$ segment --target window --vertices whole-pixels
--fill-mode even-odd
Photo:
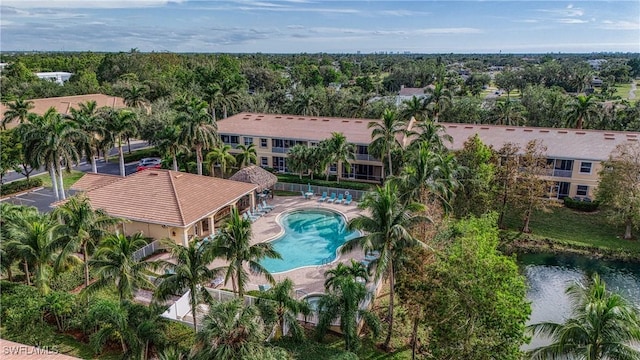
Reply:
[[[244,144],[245,146],[249,146],[249,145],[253,144],[253,138],[251,137],[244,137]]]
[[[578,185],[577,188],[576,195],[579,196],[587,196],[588,194],[588,186],[584,185]]]
[[[266,167],[268,167],[268,157],[261,157],[261,166]]]
[[[288,170],[286,164],[286,158],[282,157],[274,157],[276,156],[272,157],[273,167],[275,169],[278,171],[283,172],[287,172]]]
[[[262,148],[266,148],[268,145],[268,139],[264,138],[261,138],[260,141],[260,147]]]
[[[239,142],[239,136],[225,135],[221,135],[221,139],[223,143],[228,144],[238,144]]]
[[[580,173],[591,173],[592,165],[592,163],[590,162],[581,162],[580,171]]]

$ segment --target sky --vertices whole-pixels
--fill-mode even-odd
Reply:
[[[640,0],[554,1],[523,0],[471,1],[441,0],[403,1],[253,0],[221,1],[201,0],[2,0],[0,7],[0,51],[128,51],[134,48],[144,52],[155,51],[233,53],[389,53],[551,53],[640,52]]]

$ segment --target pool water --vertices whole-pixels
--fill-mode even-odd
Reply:
[[[348,240],[358,237],[361,234],[357,231],[349,231],[346,227],[345,218],[337,212],[319,209],[310,209],[292,211],[281,216],[279,220],[284,229],[284,235],[272,241],[274,249],[281,254],[282,259],[262,259],[261,264],[271,273],[278,273],[301,267],[327,264],[335,260],[337,256],[336,252],[341,245]]]

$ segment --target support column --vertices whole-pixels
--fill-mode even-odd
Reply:
[[[209,227],[209,231],[211,236],[215,235],[215,222],[214,217],[215,219],[215,215],[216,214],[212,215],[208,218]]]
[[[183,234],[183,246],[187,247],[189,246],[188,241],[188,229],[184,229]]]

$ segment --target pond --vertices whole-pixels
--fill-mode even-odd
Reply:
[[[536,323],[544,321],[563,322],[570,314],[570,303],[568,298],[565,294],[566,287],[574,281],[578,280],[597,272],[606,283],[608,290],[619,293],[640,308],[640,264],[601,260],[576,255],[542,254],[522,254],[518,256],[518,261],[528,281],[528,298],[531,302],[532,311],[529,323]],[[534,338],[524,349],[534,348],[546,344],[547,340],[540,338]]]

